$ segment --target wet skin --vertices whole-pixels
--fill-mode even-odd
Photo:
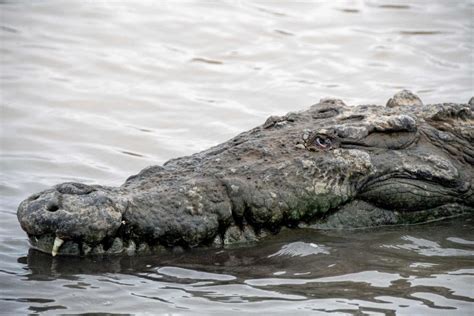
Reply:
[[[419,223],[469,213],[474,210],[474,152],[473,103],[423,105],[418,97],[407,91],[402,91],[389,100],[386,106],[365,105],[348,107],[341,100],[331,99],[322,100],[305,111],[270,117],[263,125],[247,131],[224,143],[194,155],[170,160],[162,166],[152,166],[131,177],[120,187],[108,187],[75,183],[63,183],[31,196],[20,204],[17,215],[22,228],[27,232],[33,247],[48,253],[70,255],[113,254],[145,254],[167,248],[207,246],[219,247],[256,241],[270,234],[276,234],[284,227],[311,227],[317,229],[341,228],[346,229],[386,225]]]

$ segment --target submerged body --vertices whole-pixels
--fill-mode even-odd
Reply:
[[[424,105],[419,98],[406,90],[389,99],[387,106],[346,106],[341,100],[325,99],[306,111],[271,117],[263,124],[220,145],[194,155],[171,160],[161,166],[152,166],[131,177],[120,187],[93,186],[76,183],[64,183],[30,197],[18,207],[18,219],[30,238],[33,247],[46,252],[75,255],[127,253],[148,253],[164,247],[224,246],[257,240],[284,227],[310,226],[316,228],[355,228],[381,225],[417,223],[472,212],[474,208],[474,148],[473,103]]]

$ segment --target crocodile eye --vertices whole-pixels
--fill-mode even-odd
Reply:
[[[339,139],[338,141],[337,134],[332,130],[328,130],[324,129],[319,131],[313,132],[305,132],[303,135],[304,146],[307,150],[312,151],[327,151],[335,148],[339,148],[340,144]]]
[[[314,145],[319,148],[322,149],[330,149],[332,145],[332,143],[331,139],[328,138],[316,137],[314,141]]]

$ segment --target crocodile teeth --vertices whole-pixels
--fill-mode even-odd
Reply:
[[[54,241],[54,242],[51,254],[52,254],[53,257],[57,255],[60,247],[61,247],[64,242],[65,241],[58,237],[56,237]]]

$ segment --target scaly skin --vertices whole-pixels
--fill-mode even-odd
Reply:
[[[419,98],[408,91],[402,91],[389,100],[387,106],[346,106],[341,100],[325,99],[308,110],[279,117],[272,116],[263,124],[211,149],[189,156],[170,160],[162,166],[152,166],[131,177],[120,187],[91,186],[77,183],[64,183],[29,197],[18,207],[18,219],[30,238],[33,247],[46,252],[75,255],[127,253],[131,254],[152,252],[164,247],[224,246],[257,240],[270,233],[276,233],[283,227],[307,226],[321,229],[370,227],[379,225],[419,223],[472,212],[474,208],[474,152],[473,103],[424,105]]]

